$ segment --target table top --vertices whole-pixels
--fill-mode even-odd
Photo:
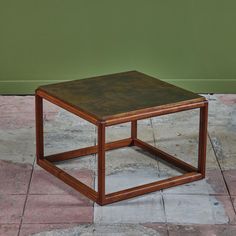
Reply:
[[[205,98],[199,95],[144,74],[136,71],[131,71],[120,73],[84,79],[76,80],[54,84],[46,85],[39,87],[39,90],[43,91],[52,96],[72,106],[77,109],[90,115],[99,120],[105,120],[117,117],[131,114],[137,112],[141,112],[151,108],[156,109],[166,107],[164,106],[171,107],[198,102],[205,100]]]

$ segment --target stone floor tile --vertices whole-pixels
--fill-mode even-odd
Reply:
[[[5,116],[9,114],[30,113],[34,114],[35,106],[34,96],[0,96],[0,116]]]
[[[232,197],[228,196],[216,196],[216,198],[220,204],[221,203],[224,207],[225,213],[226,214],[228,218],[228,223],[230,224],[234,224],[235,226],[236,222],[236,211],[235,213]]]
[[[159,191],[157,192],[122,201],[104,206],[100,206],[95,203],[94,215],[94,219],[95,223],[136,223],[157,222],[161,222],[165,221],[164,210],[162,202],[162,198]],[[153,182],[158,180],[157,169],[148,169],[136,170],[135,172],[129,171],[125,171],[107,176],[106,177],[106,193],[113,192],[143,184]],[[97,184],[97,181],[94,182]],[[139,213],[142,212],[142,214]]]
[[[43,223],[47,224],[54,223],[83,223],[88,222],[86,223],[92,222],[93,218],[93,208],[92,204],[89,200],[78,193],[74,195],[29,195],[26,205],[25,214],[24,213],[23,223]]]
[[[100,224],[127,223],[136,223],[159,222],[165,222],[165,217],[163,204],[161,195],[157,192],[158,193],[153,193],[126,200],[108,205],[102,206],[95,204],[94,209],[94,222]]]
[[[146,235],[151,236],[165,236],[167,235],[162,233],[164,232],[157,229],[153,229],[148,227],[145,227],[139,224],[93,224],[91,225],[79,225],[73,228],[56,230],[35,234],[35,236],[60,236],[64,235],[69,236],[81,235],[92,236],[127,236],[125,235],[132,236],[142,236]]]
[[[151,123],[147,123],[145,124],[146,123],[138,125],[137,133],[137,137],[141,140],[153,146],[155,145],[153,129],[151,125]]]
[[[43,232],[52,232],[52,234],[54,230],[59,230],[61,231],[70,228],[74,227],[78,224],[71,224],[67,223],[69,224],[22,224],[19,236],[27,236],[39,233],[41,232],[43,235]]]
[[[78,125],[70,124],[69,122],[64,126],[63,122],[59,124],[53,123],[51,127],[49,123],[45,130],[45,155],[49,155],[78,149],[95,145],[95,131],[94,127],[90,127],[83,125]],[[60,168],[67,169],[89,169],[94,170],[96,167],[96,160],[92,154],[88,156],[80,157],[81,158],[69,160],[64,162],[60,162],[56,163]],[[64,124],[67,123],[65,119]]]
[[[209,110],[208,121],[209,127],[212,126],[225,126],[229,125],[230,127],[233,123],[235,127],[236,104],[235,99],[236,95],[234,94],[228,94],[230,95],[222,94],[216,94],[212,95],[208,95],[209,103]]]
[[[46,129],[45,132],[45,155],[49,155],[73,150],[96,145],[95,144],[95,132],[94,130],[90,130],[84,127],[77,127],[77,129],[62,129],[54,127],[55,128]]]
[[[128,147],[126,148],[120,148],[115,150],[109,151],[106,152],[106,174],[108,175],[116,172],[128,170],[135,171],[136,169],[145,167],[146,168],[158,168],[158,164],[156,158],[156,157],[145,151],[137,147]]]
[[[235,105],[236,105],[236,94],[220,94],[222,95],[217,95],[219,96],[218,99],[224,104],[228,106]]]
[[[118,171],[129,170],[134,170],[141,167],[152,167],[157,168],[158,164],[155,157],[149,153],[139,148],[135,147],[128,147],[126,148],[122,148],[106,152],[106,174],[110,174],[114,173]],[[121,139],[130,137],[130,123],[126,123],[115,126],[108,127],[107,132],[107,142]],[[138,138],[154,146],[154,142],[153,131],[149,119],[145,119],[147,120],[138,123]]]
[[[62,169],[67,171],[70,170],[79,170],[88,169],[94,172],[98,171],[97,170],[97,157],[94,155],[87,155],[89,156],[85,156],[73,159],[60,162],[55,162],[56,166],[57,166]]]
[[[19,224],[0,224],[0,235],[3,236],[17,236],[18,234],[19,228]]]
[[[177,124],[178,123],[184,124],[188,123],[189,124],[198,125],[199,119],[199,110],[197,109],[193,109],[195,110],[189,110],[176,113],[169,114],[155,117],[151,118],[153,125],[163,125],[161,124],[167,125],[167,124],[172,126]]]
[[[149,126],[151,125],[151,118],[148,118],[144,119],[138,120],[138,125],[142,125]]]
[[[232,196],[233,205],[236,212],[236,196]],[[235,223],[235,222],[234,221],[234,223]]]
[[[225,178],[226,182],[227,185],[230,193],[230,195],[236,195],[236,170],[226,170],[228,171],[223,171],[223,174]]]
[[[17,163],[26,163],[33,164],[35,156],[35,138],[34,129],[29,129],[21,128],[23,129],[5,130],[0,130],[0,160],[4,160],[11,161]]]
[[[154,132],[156,147],[184,161],[194,166],[197,166],[198,158],[198,129],[190,124],[184,123],[178,123],[174,125],[158,124],[154,124]],[[214,151],[211,144],[209,138],[207,144],[207,152],[206,169],[220,169],[216,159]],[[165,169],[161,162],[159,164],[159,168],[166,172],[169,175],[175,175],[175,172],[172,173]],[[168,130],[168,132],[165,131]]]
[[[227,187],[226,187],[222,174],[220,170],[208,170],[206,174],[206,178],[202,180],[196,181],[182,185],[181,185],[171,188],[163,190],[165,194],[194,194],[219,195],[228,195]]]
[[[117,140],[128,138],[131,136],[131,125],[130,121],[129,123],[126,123],[108,127],[106,129],[106,142],[111,142]],[[138,138],[150,144],[154,145],[154,141],[153,132],[150,121],[150,119],[146,119],[144,120],[138,121],[138,126],[137,130],[138,134]]]
[[[21,217],[22,217],[23,209],[26,197],[26,195],[0,195],[0,224],[19,223],[20,223]]]
[[[90,170],[94,172],[94,173],[97,172],[97,157],[94,155],[87,155],[89,156],[85,156],[68,160],[65,161],[55,162],[54,163],[57,167],[66,171],[66,172],[71,171],[78,170]],[[34,168],[34,169],[39,170],[43,170],[35,161]]]
[[[168,228],[169,236],[190,236],[188,235],[195,236],[231,236],[236,235],[236,226],[232,225],[168,225]]]
[[[0,194],[26,194],[27,192],[32,170],[32,165],[26,164],[14,163],[7,161],[0,160],[0,180],[1,178],[0,185]]]
[[[191,224],[227,224],[235,221],[235,213],[232,207],[232,204],[229,197],[225,196],[217,196],[195,195],[170,195],[164,194],[164,201],[167,220],[168,223]]]
[[[8,114],[4,116],[0,116],[1,118],[0,125],[0,129],[3,130],[12,130],[24,128],[33,128],[35,125],[35,115],[30,113],[15,113],[11,114]]]
[[[157,231],[158,233],[158,235],[163,236],[168,236],[168,233],[166,224],[164,223],[160,224],[162,223],[147,223],[142,225],[148,228],[151,228]]]
[[[34,170],[30,187],[30,189],[29,193],[32,194],[67,194],[71,193],[78,192],[66,184],[62,181],[52,175],[44,170]],[[76,178],[80,181],[91,187],[93,187],[93,172],[88,170],[81,170],[77,171],[68,171],[68,175],[69,174]]]
[[[141,185],[150,183],[159,180],[158,173],[157,169],[148,168],[144,168],[142,169],[138,169],[134,171],[123,171],[115,173],[111,175],[106,176],[106,194],[125,189],[135,187]],[[96,177],[95,186],[96,191],[97,189],[97,179]]]
[[[106,142],[110,142],[119,140],[127,138],[130,138],[131,134],[131,128],[130,121],[129,123],[119,124],[121,125],[110,126],[106,128]]]
[[[236,119],[235,122],[234,126],[229,124],[224,126],[210,126],[209,128],[209,132],[210,138],[218,160],[222,169],[224,170],[235,169],[236,167],[236,144],[235,146],[236,140]]]
[[[55,113],[56,113],[54,117],[50,117],[54,119],[48,119],[47,112],[46,110],[45,124],[45,128],[47,129],[51,129],[53,131],[54,127],[55,129],[66,130],[73,130],[77,131],[84,128],[88,130],[95,130],[96,126],[93,124],[83,119],[76,115],[54,105],[49,105],[51,106],[55,106],[56,108],[56,112],[52,111]]]
[[[96,126],[93,124],[89,122],[84,119],[83,119],[76,115],[67,111],[68,110],[60,109],[58,113],[55,117],[55,121],[51,122],[53,123],[55,122],[59,124],[59,126],[63,128],[63,127],[67,126],[74,127],[75,125],[75,128],[78,127],[77,129],[81,127],[82,126],[86,127],[88,129],[94,129]]]
[[[59,114],[59,113],[64,111],[63,109],[56,105],[55,105],[52,103],[46,100],[43,100],[43,108],[45,121],[54,121]]]

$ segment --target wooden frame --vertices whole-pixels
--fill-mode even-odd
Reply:
[[[208,103],[206,100],[183,104],[172,107],[165,107],[158,109],[139,111],[135,113],[124,115],[126,116],[113,117],[106,120],[99,120],[82,111],[80,111],[60,100],[51,96],[43,91],[39,90],[36,90],[35,100],[36,106],[36,148],[37,164],[72,187],[100,205],[104,205],[141,195],[162,189],[171,187],[205,178],[206,153],[207,133]],[[198,169],[192,166],[163,151],[156,148],[144,142],[137,137],[137,120],[188,110],[200,108],[199,142],[198,157]],[[187,172],[185,174],[131,188],[107,194],[105,192],[105,151],[119,148],[128,146],[137,146],[153,154],[179,168]],[[43,98],[75,114],[96,125],[98,129],[98,145],[61,153],[48,156],[44,156],[43,123]],[[97,192],[59,168],[52,163],[97,153],[98,154],[98,190]],[[129,138],[109,143],[105,143],[105,127],[125,122],[131,122],[131,137]]]

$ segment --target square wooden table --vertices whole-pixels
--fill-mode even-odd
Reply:
[[[206,149],[207,135],[208,101],[204,97],[154,78],[136,71],[127,72],[114,74],[42,86],[36,90],[36,142],[37,164],[52,174],[100,205],[103,205],[141,195],[151,192],[205,178]],[[144,142],[137,137],[137,120],[193,109],[200,108],[199,140],[198,151],[198,166],[197,168],[163,151]],[[153,154],[179,168],[187,172],[181,175],[131,188],[107,194],[105,191],[105,151],[135,145]],[[47,156],[44,155],[43,124],[43,98],[58,106],[88,121],[97,126],[98,132],[98,145]],[[96,191],[57,167],[53,163],[96,153],[98,156],[98,191]],[[131,134],[129,138],[108,143],[105,142],[105,131],[108,126],[119,124],[126,122],[131,122]]]

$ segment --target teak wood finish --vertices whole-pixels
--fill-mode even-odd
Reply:
[[[93,98],[89,103],[85,100],[89,97],[80,97],[76,98],[76,92],[71,95],[66,94],[75,87],[78,89],[81,80],[51,85],[43,86],[37,89],[35,94],[36,130],[36,148],[37,164],[70,186],[83,194],[100,205],[104,205],[163,189],[198,180],[205,177],[206,153],[207,133],[208,101],[203,97],[158,80],[135,71],[105,76],[97,77],[82,81],[82,88],[88,91],[87,88],[92,89],[100,83],[104,86],[111,86],[113,82],[118,88],[112,86],[111,90],[119,93],[120,97],[130,98],[131,102],[123,106],[121,105],[112,112],[113,102],[117,102],[116,98],[109,104],[103,104],[101,110],[97,110],[93,103]],[[137,120],[198,108],[200,109],[199,135],[198,156],[198,168],[194,167],[187,163],[163,151],[144,142],[137,137]],[[157,156],[187,173],[166,179],[107,194],[105,188],[105,151],[119,148],[127,146],[137,146]],[[43,99],[44,99],[88,121],[97,126],[98,132],[98,145],[93,146],[47,156],[44,155],[43,122]],[[53,164],[55,162],[62,161],[96,153],[98,156],[98,191],[96,191],[70,175]],[[131,134],[130,138],[120,140],[108,143],[105,143],[105,139],[106,127],[125,122],[131,122]],[[148,91],[149,87],[155,93],[154,85],[160,93],[160,100],[162,96],[162,101],[148,103],[140,101],[141,105],[137,102],[133,107],[132,105],[133,99],[139,95],[144,99],[150,98]],[[124,81],[124,77],[128,82],[130,77],[132,81],[127,84],[134,85],[133,83],[146,83],[145,88],[147,91],[140,95],[140,84],[137,91],[133,91],[130,97],[126,94],[128,90],[125,85],[116,81],[120,79]],[[169,91],[175,94],[171,99],[165,99]],[[104,102],[104,97],[99,96],[100,101]],[[82,102],[83,107],[80,107],[80,98]],[[151,84],[147,85],[148,81]],[[105,89],[104,93],[108,92]],[[156,99],[157,95],[153,97]],[[121,90],[125,87],[124,91]]]

